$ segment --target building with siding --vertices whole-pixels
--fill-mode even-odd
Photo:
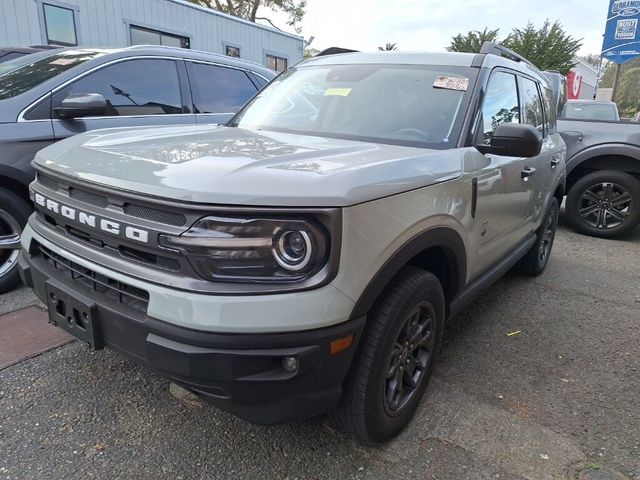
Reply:
[[[0,46],[20,46],[42,44],[100,47],[123,47],[141,44],[168,45],[229,55],[258,63],[278,71],[284,70],[303,58],[303,41],[302,37],[192,4],[183,0],[0,0]]]

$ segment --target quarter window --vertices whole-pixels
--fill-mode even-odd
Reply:
[[[555,133],[557,121],[556,116],[556,111],[554,99],[552,92],[546,88],[544,90],[545,105],[546,117],[546,128],[548,133]]]
[[[266,67],[277,72],[281,72],[287,69],[288,62],[286,58],[284,58],[268,54],[266,56],[267,63]]]
[[[131,38],[131,45],[158,45],[183,48],[190,48],[190,38],[155,30],[132,25],[130,28]]]
[[[182,113],[182,104],[177,69],[175,62],[171,60],[142,59],[125,61],[105,67],[82,78],[55,94],[53,101],[53,108],[59,106],[64,99],[71,94],[86,93],[98,93],[103,95],[107,102],[107,116],[128,116],[176,114]]]
[[[225,55],[230,56],[228,57],[240,58],[240,49],[239,47],[231,46],[227,45],[226,47],[225,45]]]
[[[539,92],[538,87],[536,83],[526,78],[522,78],[523,115],[523,122],[531,125],[540,131],[541,134],[544,134],[544,122],[542,102]]]
[[[241,70],[197,63],[188,63],[194,103],[194,112],[199,113],[234,113],[242,106],[256,93],[257,89],[246,74]]]
[[[43,6],[44,18],[47,40],[48,44],[69,46],[73,46],[77,45],[77,35],[75,23],[75,14],[74,10],[44,3]]]
[[[509,73],[498,71],[491,76],[484,99],[481,118],[482,123],[478,130],[481,135],[481,143],[488,145],[495,130],[500,124],[507,123],[520,123],[520,113],[516,77]]]

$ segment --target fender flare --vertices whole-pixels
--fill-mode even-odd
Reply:
[[[456,231],[448,227],[435,227],[426,230],[416,235],[403,244],[381,267],[359,297],[355,305],[350,318],[366,315],[395,275],[417,255],[429,248],[436,247],[442,248],[445,253],[450,277],[452,281],[452,292],[448,292],[451,301],[464,287],[466,282],[467,262],[466,250],[462,239]]]
[[[640,162],[640,146],[638,146],[622,143],[606,143],[589,147],[579,152],[567,160],[566,166],[568,175],[576,168],[585,162],[595,157],[612,156],[622,156],[631,158]]]

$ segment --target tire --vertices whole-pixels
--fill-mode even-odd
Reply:
[[[604,238],[612,238],[629,232],[640,224],[640,180],[625,172],[609,170],[601,170],[586,175],[578,180],[571,188],[568,193],[566,203],[566,212],[568,220],[579,233]]]
[[[515,265],[514,269],[519,272],[527,275],[536,276],[540,275],[545,269],[551,254],[555,237],[559,213],[559,207],[558,200],[554,197],[552,197],[542,222],[536,234],[536,242],[520,261]]]
[[[433,274],[414,267],[408,266],[401,270],[371,312],[367,328],[360,342],[359,349],[346,382],[343,397],[332,415],[335,422],[339,427],[365,444],[371,445],[386,441],[399,433],[411,419],[426,389],[441,341],[445,314],[444,297],[441,284]],[[408,343],[408,333],[414,334],[422,344]],[[412,372],[415,385],[411,385],[410,372]]]
[[[20,279],[17,264],[17,256],[19,252],[19,244],[15,242],[19,237],[23,229],[32,210],[31,206],[23,199],[11,191],[0,187],[0,293],[4,293],[12,290],[20,283]],[[8,248],[14,246],[18,248]]]

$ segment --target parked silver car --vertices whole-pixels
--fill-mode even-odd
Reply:
[[[70,136],[99,128],[152,125],[218,123],[226,121],[275,75],[271,70],[256,64],[224,56],[176,48],[143,46],[118,49],[64,48],[35,53],[0,64],[0,293],[12,289],[19,280],[15,262],[18,252],[20,233],[32,209],[28,195],[28,185],[35,177],[30,163],[39,149]]]

